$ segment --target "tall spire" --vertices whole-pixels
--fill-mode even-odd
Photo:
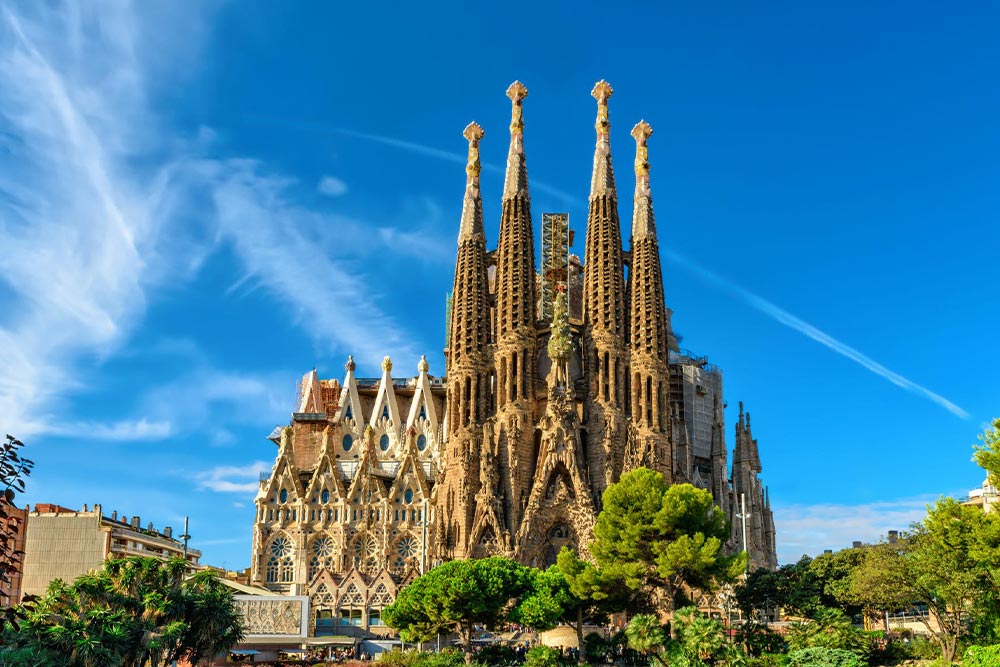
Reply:
[[[459,243],[476,235],[485,237],[483,224],[482,201],[480,191],[480,176],[481,168],[479,152],[479,143],[485,134],[483,128],[474,121],[465,128],[463,135],[469,142],[467,163],[466,167],[467,179],[459,235]]]
[[[526,470],[519,470],[516,461],[529,461],[535,454],[532,430],[523,426],[533,422],[535,387],[537,382],[536,277],[534,242],[524,143],[523,100],[528,96],[528,89],[518,81],[514,81],[505,92],[511,103],[510,141],[503,195],[499,236],[495,259],[495,340],[493,362],[496,375],[495,387],[499,481],[499,494],[503,498],[505,529],[516,532],[532,480]]]
[[[506,337],[517,334],[523,337],[533,337],[536,310],[535,259],[532,224],[523,139],[522,103],[528,92],[524,85],[516,81],[506,90],[512,104],[511,136],[502,206],[499,240],[496,255],[496,337],[498,344],[502,345]],[[528,386],[520,387],[518,396],[529,397]]]
[[[505,92],[512,103],[510,131],[511,137],[508,155],[503,196],[504,200],[512,198],[522,193],[527,197],[528,189],[527,171],[523,143],[523,132],[524,124],[522,116],[522,103],[529,93],[527,89],[520,81],[514,81]]]
[[[439,540],[448,555],[465,556],[471,525],[470,488],[473,496],[478,484],[478,467],[471,464],[480,454],[482,425],[488,418],[487,411],[491,402],[489,292],[487,258],[479,180],[480,172],[479,143],[485,132],[477,123],[469,123],[463,134],[469,143],[466,184],[456,260],[446,368],[447,388],[447,424],[445,430],[451,448],[464,454],[447,458],[441,492],[437,496],[439,512],[453,520],[440,526]]]
[[[593,168],[590,199],[607,194],[617,198],[610,149],[610,126],[608,101],[613,93],[613,88],[603,79],[596,83],[591,93],[598,103],[598,112],[595,126],[597,138]]]
[[[653,131],[650,125],[643,120],[633,128],[631,134],[636,142],[635,172],[636,176],[631,248],[632,258],[630,277],[631,310],[630,317],[630,340],[633,357],[641,353],[647,353],[663,363],[667,363],[669,336],[662,273],[649,180],[649,167],[647,142]]]
[[[482,214],[482,203],[479,187],[480,162],[479,157],[479,142],[485,132],[475,121],[466,127],[463,134],[469,143],[469,155],[466,169],[467,180],[458,240],[459,245],[456,263],[451,324],[449,339],[449,367],[465,356],[473,357],[472,363],[478,364],[489,342],[488,321],[488,287],[486,250]]]
[[[629,362],[626,350],[627,313],[622,244],[609,140],[608,101],[612,93],[612,87],[603,80],[595,85],[591,94],[598,102],[596,129],[597,137],[588,213],[584,270],[584,363],[590,386],[587,431],[599,438],[602,445],[591,459],[590,475],[595,498],[599,498],[604,489],[619,476],[624,461],[625,423],[625,408],[629,400],[626,384]],[[666,411],[661,409],[662,418],[667,419]]]
[[[649,175],[650,168],[647,141],[654,131],[646,121],[642,120],[632,128],[631,136],[636,140],[636,155],[634,164],[636,179],[632,233],[633,242],[638,239],[649,238],[656,238],[655,222],[652,203]]]

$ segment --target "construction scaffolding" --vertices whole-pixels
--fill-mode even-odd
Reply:
[[[542,279],[541,292],[542,310],[541,315],[544,320],[552,320],[552,305],[555,294],[560,288],[565,290],[567,286],[569,266],[569,249],[573,241],[573,235],[568,226],[568,213],[542,213],[542,260],[541,275]]]

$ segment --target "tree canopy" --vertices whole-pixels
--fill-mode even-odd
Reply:
[[[638,468],[623,475],[618,482],[609,486],[603,494],[603,510],[599,516],[590,550],[605,575],[620,580],[631,590],[648,589],[662,595],[669,610],[698,591],[711,592],[722,582],[735,578],[745,568],[746,554],[725,555],[723,546],[730,533],[728,522],[708,491],[686,484],[669,485],[663,475],[645,468]]]
[[[434,568],[414,581],[400,592],[395,602],[383,610],[383,618],[387,624],[398,630],[406,641],[423,641],[431,639],[439,632],[457,632],[462,637],[465,648],[466,662],[471,664],[473,632],[476,625],[494,628],[513,619],[515,611],[522,598],[530,591],[531,579],[529,569],[503,556],[477,560],[449,561]]]
[[[975,452],[972,459],[986,471],[991,484],[996,487],[1000,487],[1000,418],[995,418],[990,426],[979,436],[980,444],[974,446]]]
[[[233,602],[231,589],[206,570],[187,577],[186,563],[179,558],[164,562],[153,557],[132,557],[107,561],[103,570],[83,575],[70,584],[56,579],[26,616],[19,629],[7,631],[4,637],[5,648],[0,651],[0,665],[59,665],[65,667],[102,667],[119,664],[124,667],[165,666],[183,658],[196,665],[237,643],[243,636],[242,620]]]

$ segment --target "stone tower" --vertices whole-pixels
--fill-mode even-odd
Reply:
[[[584,270],[584,327],[583,358],[588,391],[585,401],[586,421],[585,447],[589,464],[589,479],[595,498],[599,499],[605,488],[619,477],[623,464],[626,434],[625,411],[625,385],[628,374],[626,307],[623,255],[616,189],[610,147],[610,124],[608,114],[608,101],[614,91],[603,79],[596,84],[591,93],[598,103],[596,130],[597,136],[589,200]]]
[[[516,80],[506,91],[512,105],[509,147],[504,184],[498,244],[495,255],[495,342],[493,358],[496,376],[495,442],[489,444],[496,453],[503,513],[495,522],[498,526],[477,525],[473,532],[483,547],[501,534],[492,535],[498,529],[510,536],[520,525],[532,482],[535,391],[537,372],[536,278],[534,240],[523,138],[522,104],[529,91]]]
[[[653,130],[645,121],[634,126],[636,178],[630,250],[623,249],[610,148],[608,110],[611,86],[600,80],[590,93],[597,101],[597,137],[591,182],[584,263],[568,255],[566,275],[552,277],[552,315],[539,316],[535,248],[524,146],[522,109],[528,90],[517,81],[508,88],[512,115],[497,248],[490,253],[485,240],[479,147],[485,131],[475,122],[465,128],[468,156],[446,347],[446,378],[432,378],[426,358],[419,361],[416,378],[394,379],[389,356],[382,360],[380,378],[357,378],[354,358],[349,358],[343,383],[306,373],[289,425],[275,430],[269,438],[277,445],[274,468],[259,481],[251,580],[274,591],[310,596],[310,634],[382,631],[381,611],[409,581],[442,560],[500,554],[534,566],[550,565],[563,545],[587,555],[604,490],[627,470],[643,465],[662,472],[671,483],[688,482],[708,490],[734,522],[730,549],[748,548],[752,568],[776,566],[774,524],[757,445],[741,406],[731,477],[727,469],[721,371],[702,357],[679,349],[671,331],[671,313],[666,304],[649,177],[648,142]]]
[[[483,433],[492,401],[489,313],[489,284],[480,181],[479,143],[485,133],[474,121],[465,128],[464,136],[469,141],[466,185],[459,232],[447,361],[447,458],[443,488],[438,491],[437,498],[444,511],[437,535],[442,556],[467,557],[471,531],[476,511],[476,496],[480,489],[480,462],[483,452]]]
[[[635,172],[636,180],[631,245],[631,262],[629,280],[630,311],[629,334],[630,364],[630,427],[625,462],[626,470],[642,466],[662,472],[670,481],[673,471],[668,407],[669,399],[668,340],[669,334],[658,243],[649,180],[649,167],[647,142],[653,131],[648,123],[641,121],[633,129],[631,133],[636,142]]]

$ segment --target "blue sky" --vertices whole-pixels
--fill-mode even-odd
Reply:
[[[983,480],[970,458],[976,435],[1000,410],[998,205],[1000,89],[996,10],[929,3],[613,3],[454,4],[276,3],[22,2],[0,9],[0,428],[24,438],[37,465],[23,502],[92,503],[175,528],[186,514],[204,561],[237,569],[249,564],[253,488],[276,452],[265,435],[289,417],[298,377],[315,366],[324,377],[341,377],[347,353],[354,353],[361,374],[376,375],[382,354],[392,354],[397,374],[414,373],[421,352],[441,374],[445,293],[449,288],[464,181],[462,128],[473,119],[485,127],[483,188],[489,243],[495,243],[510,105],[503,92],[514,78],[527,84],[525,142],[537,225],[542,211],[569,211],[581,256],[596,108],[588,92],[598,78],[613,83],[612,137],[626,237],[633,180],[631,126],[642,117],[653,125],[651,179],[664,258],[667,298],[684,345],[724,368],[730,430],[738,399],[750,409],[774,506],[781,560],[871,539],[920,517],[929,498],[967,492]]]

